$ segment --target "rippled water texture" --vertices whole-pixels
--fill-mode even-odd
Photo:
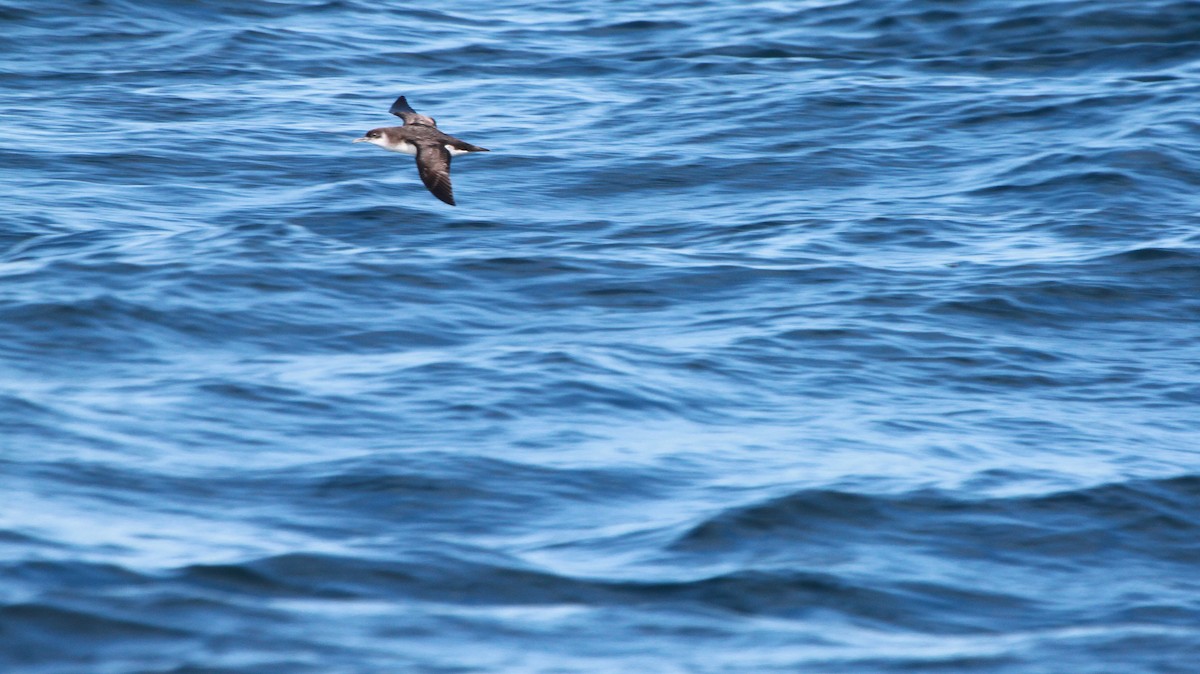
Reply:
[[[1165,0],[486,2],[0,0],[0,671],[22,674],[378,674],[382,672],[954,673],[1193,674],[1200,659],[1200,3]],[[395,120],[386,109],[400,93],[448,132],[493,151],[454,160],[455,209],[422,187],[411,158],[349,141]]]

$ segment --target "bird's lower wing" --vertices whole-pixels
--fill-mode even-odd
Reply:
[[[450,205],[455,205],[450,177],[450,162],[451,156],[443,145],[435,143],[419,143],[417,147],[416,162],[421,179],[429,191],[440,200]]]

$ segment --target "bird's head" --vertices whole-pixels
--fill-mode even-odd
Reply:
[[[383,130],[377,128],[369,131],[362,137],[358,138],[353,141],[354,143],[363,142],[367,142],[382,146],[387,143]]]

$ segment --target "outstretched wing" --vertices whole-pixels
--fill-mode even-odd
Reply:
[[[421,179],[429,191],[440,200],[450,205],[455,205],[450,178],[450,163],[451,155],[442,144],[434,142],[422,142],[417,144],[416,163]]]
[[[424,124],[430,126],[436,127],[436,123],[433,118],[417,113],[407,102],[405,96],[400,96],[392,105],[388,112],[403,119],[405,125],[416,124]]]

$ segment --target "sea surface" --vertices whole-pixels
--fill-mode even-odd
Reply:
[[[6,674],[759,673],[1193,674],[1200,671],[1200,2],[1169,0],[597,0],[396,2],[377,0],[0,0],[0,671]],[[453,160],[456,208],[441,203],[422,187],[411,157],[350,142],[370,128],[400,123],[386,111],[400,94],[447,132],[492,151]]]

